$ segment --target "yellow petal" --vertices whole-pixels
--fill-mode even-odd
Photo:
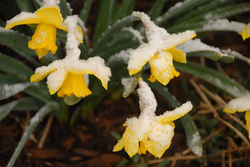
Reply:
[[[250,138],[250,110],[248,110],[245,115],[246,125],[247,130],[248,128],[249,140]]]
[[[87,88],[85,81],[84,75],[80,75],[71,73],[69,72],[66,77],[63,84],[58,92],[58,96],[60,97],[64,97],[66,95],[70,97],[73,94],[78,97],[83,97],[83,98],[93,93]]]
[[[130,127],[127,127],[125,132],[124,133],[122,137],[123,138],[119,140],[117,144],[114,148],[113,151],[118,151],[122,149],[124,147],[125,150],[131,158],[133,156],[138,152],[139,146],[139,141],[135,138],[134,137],[133,131],[132,131]]]
[[[160,137],[164,137],[159,140],[154,140],[154,138],[155,137],[159,137],[154,135],[153,134],[154,137],[146,136],[143,140],[143,144],[144,143],[147,150],[156,157],[160,158],[169,147],[171,143],[171,141],[174,135],[174,131],[173,130],[169,131],[164,131],[164,127],[162,126],[168,126],[173,127],[170,129],[174,129],[175,126],[173,122],[170,122],[166,124],[161,124],[162,128],[162,133]],[[154,128],[148,133],[153,133],[157,130],[155,129]],[[162,140],[163,138],[164,142],[163,144]],[[168,138],[165,137],[168,136]],[[160,129],[156,129],[158,130]]]
[[[39,9],[34,13],[41,21],[42,22],[48,24],[50,24],[56,26],[60,26],[62,23],[63,19],[61,15],[60,10],[58,7],[54,6],[51,6],[47,7],[43,7]]]
[[[23,12],[17,15],[13,18],[12,19],[7,21],[7,23],[5,27],[5,29],[10,29],[15,26],[19,25],[30,24],[37,24],[41,23],[41,20],[35,15],[31,13],[25,12]]]
[[[146,148],[142,140],[140,143],[140,145],[138,150],[138,154],[146,154],[147,149]]]
[[[250,22],[245,28],[243,31],[239,32],[238,33],[242,35],[243,40],[244,40],[250,37]]]
[[[178,119],[186,114],[190,111],[191,111],[192,107],[193,107],[191,102],[189,101],[183,104],[179,107],[178,106],[175,110],[171,111],[168,111],[163,114],[159,116],[156,116],[158,121],[163,122],[170,122],[175,120]]]
[[[32,40],[28,42],[28,47],[31,49],[35,50],[39,57],[39,59],[46,55],[49,50],[50,50],[52,54],[56,54],[55,53],[57,49],[56,42],[56,28],[54,25],[46,24],[43,23],[38,25],[34,34],[32,37]]]
[[[166,85],[167,85],[170,80],[175,77],[177,77],[179,76],[179,72],[176,71],[173,65],[173,60],[172,56],[170,52],[162,52],[155,54],[156,55],[152,58],[151,58],[149,62],[151,71],[151,75],[153,75],[155,79],[161,83],[161,84]]]
[[[186,55],[183,51],[176,49],[169,49],[171,50],[167,50],[172,54],[174,60],[181,63],[186,63]]]
[[[30,82],[37,82],[42,80],[48,75],[51,73],[52,73],[56,70],[55,69],[52,69],[48,70],[43,70],[42,74],[41,72],[37,72],[30,77]],[[44,67],[39,67],[42,68]]]

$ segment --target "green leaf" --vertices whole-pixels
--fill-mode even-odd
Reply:
[[[34,85],[34,83],[31,83],[28,82],[24,83],[18,83],[9,85],[7,84],[1,84],[0,87],[0,100],[8,98],[22,91],[28,87],[32,85]]]
[[[171,8],[165,13],[161,16],[156,19],[155,22],[156,25],[160,25],[165,22],[174,17],[184,12],[191,10],[191,9],[196,7],[200,5],[209,1],[210,0],[193,0],[191,1],[187,1],[181,2],[176,6],[174,6]]]
[[[13,101],[4,105],[3,104],[0,108],[0,120],[1,122],[3,118],[4,119],[13,109],[17,104],[18,102],[18,100],[14,101]]]
[[[30,86],[24,90],[24,92],[44,102],[47,102],[51,100],[51,95],[50,95],[47,87],[44,81],[40,81],[42,82],[38,82],[34,84],[31,86]]]
[[[110,37],[118,30],[125,25],[131,22],[138,20],[140,20],[140,18],[136,16],[131,15],[129,16],[128,16],[122,19],[117,21],[102,35],[98,40],[96,44],[93,49],[93,52],[91,52],[90,57],[91,57],[99,53],[104,50],[103,47],[107,42]]]
[[[203,57],[216,61],[220,59],[222,57],[220,53],[215,51],[205,50],[201,50],[203,51],[197,51],[186,53],[186,56],[189,57],[196,57],[200,56],[198,57]]]
[[[133,12],[134,8],[134,0],[123,0],[120,6],[115,15],[115,19],[113,20],[115,21],[129,15]]]
[[[12,84],[16,83],[20,82],[19,83],[23,81],[21,80],[20,79],[10,75],[6,74],[0,74],[0,84]]]
[[[180,119],[182,123],[186,133],[187,138],[187,142],[188,146],[192,152],[198,156],[202,156],[203,151],[201,138],[198,130],[195,124],[188,113],[182,117]],[[172,106],[174,108],[179,107],[180,105],[180,104],[177,100],[168,90],[168,89],[157,82],[152,83],[148,81],[147,82],[149,85],[151,87],[164,97]]]
[[[208,12],[220,7],[223,5],[227,5],[225,4],[228,3],[226,4],[231,3],[236,0],[223,0],[225,1],[218,0],[214,0],[210,2],[209,3],[202,6],[200,6],[195,10],[193,12],[189,12],[188,14],[183,17],[179,19],[178,20],[174,25],[181,23],[188,22],[197,16],[201,15]]]
[[[17,159],[23,148],[28,140],[30,136],[34,131],[37,126],[48,113],[54,110],[55,110],[59,111],[60,109],[59,104],[55,102],[48,102],[47,104],[42,107],[30,121],[30,125],[28,126],[19,143],[7,166],[8,167],[13,167]]]
[[[1,38],[0,39],[0,44],[7,46],[12,49],[16,52],[20,54],[23,57],[32,63],[37,66],[39,65],[37,61],[34,57],[36,55],[35,51],[28,48],[28,42],[30,39],[30,38],[24,35],[12,30],[3,30],[2,26],[1,28],[0,26],[0,34]]]
[[[72,15],[72,8],[71,8],[69,3],[65,0],[60,0],[60,4],[59,5],[62,16],[64,19],[68,16]]]
[[[33,70],[32,70],[27,66],[25,65],[21,62],[13,58],[0,53],[0,70],[1,70],[11,75],[15,76],[20,79],[25,81],[29,81],[30,76],[33,74]]]
[[[150,20],[154,20],[160,15],[165,4],[168,0],[158,0],[155,2],[154,3],[152,7],[148,13],[148,16],[152,19]]]
[[[87,23],[87,19],[89,15],[90,9],[92,5],[92,1],[94,0],[86,0],[84,3],[83,7],[80,12],[79,15],[80,19],[86,24]]]
[[[129,161],[126,159],[122,160],[114,167],[122,167],[126,165]]]
[[[250,58],[246,57],[239,53],[235,51],[233,51],[229,49],[227,50],[221,50],[221,52],[230,55],[228,57],[233,57],[240,60],[247,62],[249,65],[250,63]],[[225,61],[223,60],[227,58],[226,56],[221,58],[223,58],[222,62],[223,61]]]
[[[100,4],[100,7],[97,20],[95,25],[94,34],[94,43],[95,45],[97,41],[108,28],[109,24],[111,23],[113,18],[112,17],[113,7],[115,0],[102,0]]]
[[[203,152],[202,141],[198,130],[195,124],[191,118],[189,114],[187,114],[180,118],[186,133],[187,137],[187,144],[190,149],[196,155],[200,157],[202,156]]]
[[[110,133],[117,141],[121,139],[122,137],[119,133],[111,131],[110,132]]]
[[[37,10],[39,8],[43,5],[43,0],[33,0],[33,3]]]
[[[250,92],[234,80],[230,78],[218,71],[216,71],[207,67],[203,66],[200,65],[200,64],[187,61],[187,63],[185,64],[174,62],[174,65],[177,70],[185,72],[191,74],[200,78],[217,87],[234,97],[240,97],[244,95],[249,93]]]
[[[191,20],[193,22],[198,22],[210,20],[214,20],[223,18],[227,18],[250,11],[250,2],[246,3],[244,3],[236,4],[220,8],[217,8],[217,9],[207,13],[203,15],[199,15]]]
[[[31,97],[26,97],[24,98],[23,98],[19,100],[18,101],[17,105],[12,109],[16,111],[17,111],[38,110],[45,104],[39,100],[36,99]]]
[[[29,0],[16,0],[17,3],[21,11],[32,12],[32,13],[36,10],[33,5],[33,3]]]
[[[168,165],[171,161],[170,159],[166,159],[164,160],[160,163],[159,163],[157,167],[164,167]]]

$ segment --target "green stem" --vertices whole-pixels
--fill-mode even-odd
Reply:
[[[49,102],[44,106],[42,107],[30,121],[30,125],[28,126],[19,143],[7,166],[8,167],[12,167],[17,159],[19,155],[26,143],[30,136],[33,132],[37,126],[47,114],[59,107],[58,103],[54,102]]]

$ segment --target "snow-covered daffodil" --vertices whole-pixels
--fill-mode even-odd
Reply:
[[[139,83],[139,89],[137,90],[139,95],[139,101],[141,113],[138,118],[135,117],[127,119],[124,125],[126,129],[122,137],[114,147],[113,151],[118,151],[124,148],[129,155],[131,157],[137,153],[142,154],[146,154],[147,150],[155,156],[160,158],[163,154],[169,147],[172,139],[174,135],[174,131],[175,125],[173,121],[181,117],[187,113],[193,108],[191,102],[187,102],[180,107],[172,111],[168,111],[161,115],[156,117],[155,112],[157,105],[157,103],[153,94],[153,93],[149,87],[144,81],[140,80]]]
[[[173,65],[173,60],[183,63],[186,63],[186,56],[184,52],[175,48],[177,45],[185,42],[195,37],[196,35],[194,31],[187,31],[177,34],[169,34],[166,30],[155,25],[145,13],[137,12],[132,13],[140,17],[145,27],[146,36],[149,43],[143,43],[136,49],[130,52],[130,59],[128,65],[129,74],[132,75],[142,70],[143,66],[149,61],[151,72],[150,81],[153,82],[156,80],[165,85],[174,77],[179,76],[179,72],[176,71]]]
[[[66,26],[61,23],[63,23],[63,19],[58,6],[59,1],[57,0],[46,0],[48,1],[44,1],[44,5],[34,13],[26,12],[22,12],[10,20],[8,20],[5,29],[10,29],[14,27],[14,26],[27,24],[28,25],[36,26],[36,29],[34,34],[31,39],[28,43],[28,47],[31,49],[35,50],[39,58],[41,58],[46,55],[50,50],[52,54],[55,54],[57,50],[56,42],[56,38],[57,28],[61,29],[65,31],[69,31],[68,30]],[[82,29],[78,29],[79,32]]]
[[[242,112],[246,111],[245,117],[246,123],[246,128],[248,129],[249,137],[250,140],[250,94],[246,94],[248,95],[245,95],[241,97],[234,99],[227,103],[223,111],[227,113],[234,113],[238,111],[238,112]]]
[[[36,69],[35,74],[31,76],[30,81],[33,82],[37,82],[43,79],[48,75],[47,82],[50,94],[53,94],[57,92],[59,97],[63,97],[67,96],[69,97],[73,94],[78,97],[84,97],[89,95],[92,93],[88,88],[85,82],[84,74],[91,74],[95,75],[99,79],[100,79],[104,88],[107,89],[107,85],[109,80],[111,76],[111,72],[109,67],[106,67],[103,59],[97,56],[96,57],[92,57],[87,60],[79,60],[80,54],[80,50],[78,47],[80,41],[76,37],[81,37],[81,33],[76,34],[77,26],[78,16],[74,15],[75,16],[69,16],[65,19],[64,23],[68,30],[67,36],[66,49],[66,57],[61,60],[56,60],[47,66],[43,66]]]
[[[239,34],[242,36],[243,40],[244,40],[250,37],[250,23],[248,23],[244,29],[242,30],[244,31],[240,31]]]
[[[104,60],[99,57],[94,57],[87,60],[72,60],[67,57],[62,60],[57,60],[53,62],[47,66],[43,66],[36,69],[35,74],[30,77],[31,82],[37,82],[43,79],[48,75],[47,82],[50,94],[55,94],[58,90],[58,96],[63,97],[66,95],[70,97],[73,94],[78,97],[83,97],[87,96],[91,94],[91,92],[86,85],[84,77],[84,74],[92,74],[101,80],[103,87],[107,90],[107,84],[111,75],[111,72],[109,68],[104,65]]]

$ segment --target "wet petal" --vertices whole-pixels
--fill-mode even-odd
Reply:
[[[245,28],[243,31],[239,32],[240,36],[241,34],[243,39],[244,40],[250,37],[250,22]]]
[[[175,77],[179,76],[179,72],[176,71],[173,65],[173,60],[172,56],[170,52],[161,52],[157,54],[152,58],[151,58],[149,62],[151,71],[151,78],[153,77],[158,81],[164,85],[167,85],[170,80]]]
[[[250,138],[250,110],[248,110],[245,115],[246,125],[247,130],[248,128],[249,140]]]
[[[39,58],[41,58],[46,55],[49,50],[50,50],[52,54],[55,54],[57,49],[56,42],[56,27],[53,25],[45,24],[43,23],[38,25],[34,34],[32,37],[32,40],[28,42],[28,47],[31,49],[35,50],[38,55]]]
[[[162,157],[163,153],[168,149],[171,143],[171,141],[174,135],[174,127],[175,127],[174,123],[171,122],[166,124],[160,123],[155,123],[152,125],[153,127],[145,138],[144,137],[143,143],[144,143],[146,148],[150,153],[159,158]]]
[[[143,67],[154,55],[157,51],[156,48],[153,47],[148,44],[142,44],[136,49],[131,51],[130,54],[130,58],[128,62],[128,66],[129,74],[130,76],[137,73],[137,72],[141,71]]]
[[[21,12],[21,13],[17,15],[13,18],[10,20],[8,20],[6,25],[5,29],[10,29],[15,26],[19,25],[30,24],[37,24],[41,23],[41,21],[35,14],[26,12]]]
[[[84,75],[80,74],[73,74],[69,72],[66,77],[64,82],[63,83],[63,84],[58,92],[58,96],[60,97],[64,97],[66,95],[70,97],[73,94],[78,97],[82,97],[83,98],[93,93],[88,89],[88,88],[85,82],[85,80]]]
[[[159,116],[156,116],[158,121],[163,122],[170,122],[175,120],[178,119],[183,116],[191,110],[192,108],[193,107],[191,102],[189,101],[183,104],[179,107],[178,107],[174,110],[172,111],[168,111],[163,114]]]
[[[247,95],[231,100],[230,102],[225,105],[225,107],[223,111],[227,113],[235,113],[236,111],[241,112],[246,111],[250,109],[250,102],[249,104],[250,98],[250,94],[247,94]]]
[[[183,51],[176,49],[171,49],[167,51],[170,52],[172,55],[174,60],[181,63],[186,63],[186,55]]]
[[[47,77],[47,83],[49,90],[50,94],[54,94],[55,93],[60,89],[63,84],[63,82],[64,82],[68,72],[64,69],[62,69],[64,68],[60,69],[51,74]]]
[[[48,24],[50,24],[56,26],[60,26],[62,23],[63,19],[61,15],[60,10],[58,7],[54,6],[51,6],[47,7],[43,7],[39,9],[34,13],[41,21],[42,22]]]

